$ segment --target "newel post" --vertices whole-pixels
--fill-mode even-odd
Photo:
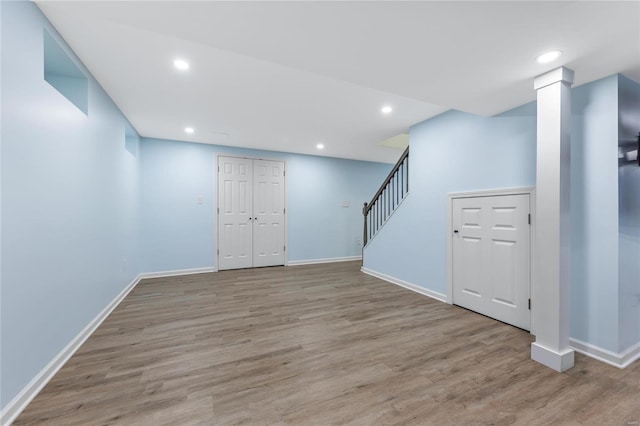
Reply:
[[[363,249],[366,245],[368,241],[368,235],[367,231],[368,227],[368,218],[367,211],[368,203],[364,201],[363,212],[364,219],[363,240]]]

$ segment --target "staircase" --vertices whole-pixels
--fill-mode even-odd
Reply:
[[[377,192],[369,203],[364,203],[363,211],[364,219],[364,233],[363,237],[364,247],[368,244],[382,227],[391,215],[397,208],[407,195],[409,190],[409,147],[407,147]]]

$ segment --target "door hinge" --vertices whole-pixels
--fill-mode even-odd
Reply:
[[[218,169],[217,170],[219,174],[220,171],[220,167],[218,164]]]
[[[286,251],[286,246],[284,246],[283,249],[283,251]]]
[[[286,208],[283,209],[283,214],[286,214]]]
[[[531,214],[528,214],[528,223],[530,226],[531,222]]]
[[[283,170],[283,177],[286,176],[286,170]]]
[[[528,309],[531,310],[531,300],[529,297],[528,302]]]
[[[217,209],[217,213],[219,216],[219,206]]]
[[[218,248],[217,253],[219,256],[219,250]]]

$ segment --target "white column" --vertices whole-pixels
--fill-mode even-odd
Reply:
[[[571,108],[571,86],[574,81],[574,71],[561,67],[535,78],[534,87],[537,92],[537,163],[536,186],[536,229],[535,238],[536,250],[535,281],[532,288],[532,316],[536,338],[531,348],[531,358],[557,371],[564,371],[574,366],[574,352],[569,346],[569,296],[570,274],[570,130]]]

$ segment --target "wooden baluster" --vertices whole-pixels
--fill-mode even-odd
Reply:
[[[406,164],[406,170],[407,176],[406,180],[407,184],[407,194],[409,191],[409,160],[408,155],[406,159],[405,158]]]
[[[363,210],[364,221],[363,236],[363,249],[366,244],[367,244],[368,240],[368,228],[367,224],[368,220],[368,213],[367,209],[368,203],[364,201]]]

